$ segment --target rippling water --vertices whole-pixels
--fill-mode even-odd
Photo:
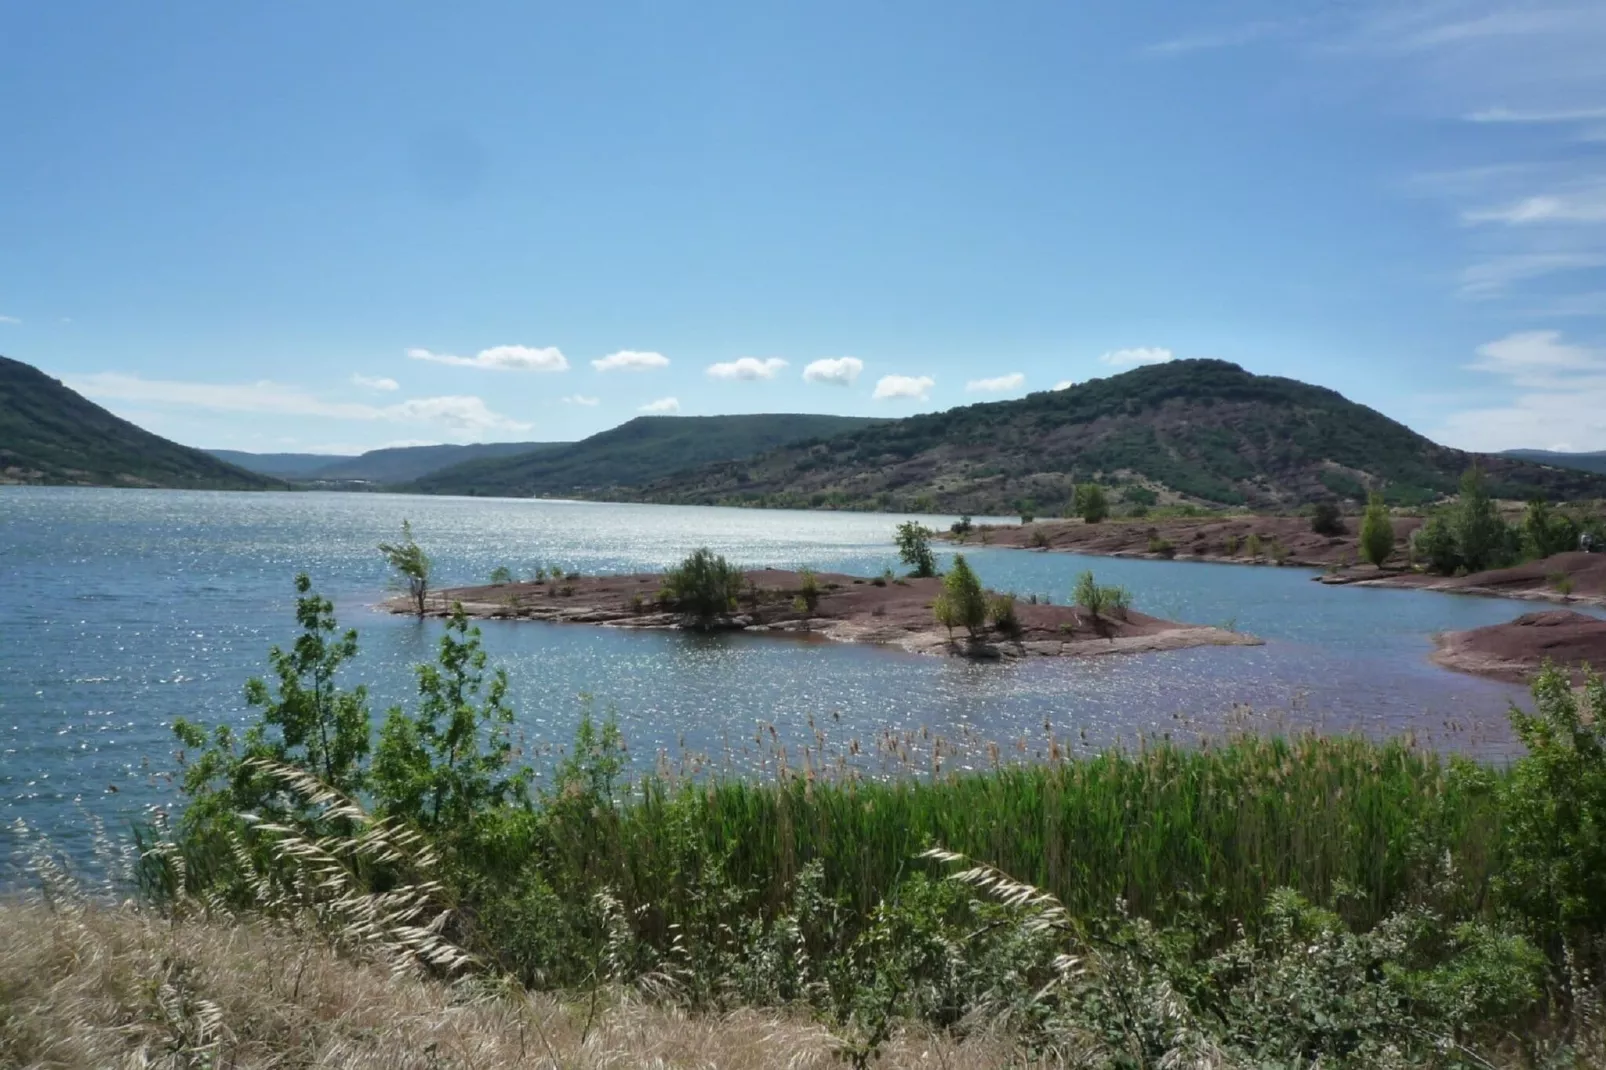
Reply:
[[[372,686],[375,712],[411,696],[410,665],[430,657],[442,626],[376,612],[388,575],[374,546],[410,518],[444,585],[483,580],[497,564],[523,571],[541,563],[589,573],[663,568],[703,544],[742,563],[874,573],[893,563],[893,516],[349,494],[253,494],[0,487],[0,821],[23,820],[71,843],[89,813],[116,822],[172,798],[172,719],[243,720],[242,681],[264,670],[267,647],[293,638],[293,575],[305,569],[363,641],[355,672]],[[734,769],[759,768],[780,742],[798,764],[806,747],[838,754],[859,740],[867,769],[898,770],[875,741],[912,739],[913,762],[929,763],[932,737],[949,742],[945,768],[986,764],[994,741],[1006,756],[1039,751],[1050,735],[1087,748],[1149,734],[1214,732],[1240,725],[1415,735],[1423,744],[1496,758],[1512,752],[1503,712],[1521,689],[1442,671],[1428,663],[1430,633],[1504,621],[1532,608],[1521,603],[1420,592],[1321,587],[1303,570],[1090,558],[975,547],[967,554],[988,586],[1066,597],[1080,569],[1131,588],[1138,609],[1177,620],[1234,626],[1269,640],[1262,648],[1214,648],[1117,658],[982,664],[775,637],[640,632],[531,622],[484,623],[486,647],[509,672],[522,732],[533,752],[567,742],[586,693],[599,708],[616,708],[637,762],[694,752]]]

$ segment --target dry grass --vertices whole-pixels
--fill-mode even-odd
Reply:
[[[695,1015],[614,992],[593,1001],[569,1002],[480,983],[447,984],[393,973],[388,964],[344,956],[316,937],[250,922],[171,921],[141,910],[92,907],[52,908],[34,903],[0,902],[0,1066],[101,1070],[112,1067],[213,1068],[381,1068],[385,1070],[514,1067],[572,1070],[633,1067],[749,1070],[841,1066],[832,1034],[807,1020],[749,1009],[723,1016]],[[1018,1055],[1004,1041],[905,1034],[891,1042],[877,1066],[978,1070],[1016,1064]]]

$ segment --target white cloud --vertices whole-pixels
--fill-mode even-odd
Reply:
[[[1061,380],[1054,384],[1051,390],[1057,392],[1068,389],[1076,385],[1074,380],[1065,379]]]
[[[1447,443],[1467,449],[1489,451],[1536,446],[1553,446],[1562,434],[1572,447],[1583,450],[1606,448],[1606,350],[1563,341],[1558,331],[1542,330],[1515,333],[1480,346],[1471,368],[1503,379],[1501,404],[1464,411],[1451,415],[1434,436]]]
[[[0,324],[5,324],[18,325],[22,323],[21,319],[15,317],[4,315],[0,315]]]
[[[733,361],[712,364],[705,371],[710,378],[725,380],[752,381],[774,379],[781,369],[787,368],[787,361],[780,358],[765,358],[743,357]]]
[[[594,368],[601,373],[616,370],[648,370],[666,367],[670,364],[669,359],[657,352],[624,350],[616,352],[605,357],[591,361]]]
[[[965,390],[971,392],[997,393],[1014,391],[1020,389],[1025,384],[1025,377],[1023,373],[1016,372],[996,377],[971,380],[966,383]]]
[[[355,402],[328,402],[295,387],[264,381],[247,384],[224,384],[155,380],[117,373],[98,373],[64,378],[67,386],[91,398],[168,406],[192,407],[218,411],[318,417],[345,420],[440,424],[460,431],[524,430],[532,426],[494,412],[477,396],[442,396],[407,400],[384,407]]]
[[[1606,223],[1606,185],[1595,188],[1579,190],[1571,193],[1556,193],[1532,196],[1498,207],[1471,210],[1462,214],[1466,223],[1500,223],[1511,225],[1558,223]]]
[[[847,355],[847,357],[817,359],[804,368],[803,377],[804,381],[847,386],[852,385],[863,371],[864,361]]]
[[[569,366],[567,359],[556,347],[530,347],[519,345],[501,345],[482,350],[472,358],[448,354],[439,354],[423,348],[411,348],[406,351],[408,357],[418,360],[455,366],[494,370],[557,372],[567,370]]]
[[[930,390],[935,386],[935,380],[927,376],[914,377],[901,375],[888,375],[882,377],[876,384],[872,395],[875,400],[898,399],[904,398],[920,400],[928,400]]]
[[[576,394],[562,398],[563,403],[589,407],[597,406],[600,402],[599,397]]]
[[[384,377],[368,377],[354,372],[351,377],[353,384],[366,389],[388,392],[393,392],[400,389],[399,384],[395,379]]]
[[[1518,110],[1496,107],[1468,114],[1464,117],[1468,122],[1479,123],[1547,124],[1583,122],[1606,120],[1606,107],[1550,110]]]
[[[1170,349],[1155,347],[1138,347],[1107,352],[1099,357],[1100,362],[1112,367],[1125,368],[1169,362],[1174,359],[1174,355]]]
[[[1470,266],[1462,272],[1460,291],[1464,297],[1489,297],[1501,294],[1512,284],[1560,272],[1582,270],[1606,266],[1606,253],[1526,253],[1501,256]]]
[[[638,411],[651,414],[671,414],[678,413],[681,405],[676,397],[665,397],[650,402],[640,407]]]

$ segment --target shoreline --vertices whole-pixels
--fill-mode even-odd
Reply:
[[[1436,633],[1431,637],[1435,648],[1429,659],[1444,669],[1520,684],[1528,683],[1549,662],[1566,671],[1574,686],[1582,685],[1585,670],[1606,671],[1606,620],[1566,610],[1544,610],[1522,615],[1506,623],[1461,631]]]
[[[744,572],[744,586],[735,611],[716,620],[708,630],[783,635],[894,648],[912,653],[987,660],[1145,653],[1208,646],[1262,646],[1257,637],[1220,628],[1162,620],[1134,610],[1095,617],[1080,607],[1016,600],[1013,630],[990,625],[977,639],[951,634],[936,622],[930,607],[942,588],[940,578],[868,578],[835,573],[817,573],[818,603],[810,611],[800,602],[804,578],[797,572],[762,568]],[[445,617],[457,603],[470,618],[482,620],[527,620],[649,630],[693,630],[692,620],[657,601],[663,575],[641,573],[447,588],[429,594],[425,616]],[[396,615],[413,612],[404,596],[383,600],[379,606]]]

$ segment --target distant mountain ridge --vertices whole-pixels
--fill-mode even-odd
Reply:
[[[0,356],[0,483],[240,490],[284,489],[281,481],[231,465],[206,452],[181,445],[144,430],[93,403],[31,365]]]
[[[1284,378],[1254,375],[1224,360],[1188,360],[1156,365],[1014,400],[984,403],[888,422],[817,442],[780,447],[760,456],[718,463],[659,479],[628,496],[636,500],[672,503],[1010,513],[1028,499],[1044,512],[1056,512],[1071,499],[1075,483],[1094,479],[1119,488],[1119,501],[1182,500],[1271,510],[1288,509],[1330,497],[1360,500],[1375,486],[1394,504],[1420,504],[1454,492],[1461,473],[1475,462],[1485,467],[1494,492],[1513,498],[1537,494],[1562,499],[1606,496],[1606,477],[1497,456],[1476,455],[1440,446],[1392,419],[1327,389]]]
[[[493,496],[612,497],[686,469],[752,455],[792,443],[826,438],[881,423],[871,418],[785,413],[717,416],[641,416],[580,441],[514,457],[470,461],[425,475],[402,489],[428,493]]]
[[[522,442],[500,443],[450,444],[375,449],[356,456],[325,454],[279,453],[258,454],[241,451],[218,449],[207,450],[212,455],[249,470],[284,479],[307,482],[364,482],[387,485],[407,482],[466,461],[514,456],[563,447],[569,443]]]
[[[1504,450],[1502,456],[1529,461],[1534,463],[1583,471],[1606,474],[1606,451],[1586,452],[1568,452],[1531,449]]]

